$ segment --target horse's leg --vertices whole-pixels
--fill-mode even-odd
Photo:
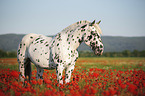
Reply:
[[[25,79],[25,63],[27,59],[26,58],[26,54],[25,56],[26,51],[26,47],[24,45],[22,41],[19,45],[17,52],[17,60],[19,64],[19,65],[20,79],[23,83]]]
[[[68,66],[65,72],[65,83],[69,83],[70,81],[71,75],[74,69],[75,64]]]
[[[64,68],[62,65],[58,64],[57,64],[56,68],[57,80],[59,84],[63,84],[62,75]]]
[[[25,67],[25,75],[26,79],[28,79],[30,82],[31,76],[31,62],[29,58],[25,60],[27,61],[24,63]],[[28,77],[29,78],[27,78],[27,77]]]
[[[43,75],[44,69],[37,67],[37,72],[36,79],[43,79]]]
[[[25,76],[25,71],[24,64],[24,60],[22,61],[17,61],[19,62],[19,66],[20,78],[21,81],[24,82]]]

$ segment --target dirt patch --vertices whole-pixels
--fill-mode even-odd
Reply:
[[[18,58],[0,58],[0,64],[6,64],[11,65],[18,64],[17,59]]]

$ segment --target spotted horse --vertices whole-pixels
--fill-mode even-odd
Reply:
[[[37,73],[36,78],[39,79],[43,79],[43,75],[44,69],[56,69],[57,79],[59,84],[63,84],[62,75],[64,68],[65,70],[65,83],[71,82],[70,81],[72,71],[73,72],[75,65],[75,63],[78,57],[78,54],[77,49],[82,42],[91,47],[91,48],[94,52],[96,55],[100,55],[103,53],[103,49],[104,49],[100,34],[102,33],[100,28],[99,25],[100,21],[96,23],[95,24],[95,20],[92,22],[84,20],[75,23],[67,27],[53,37],[47,37],[43,35],[30,33],[22,38],[22,40],[19,45],[17,52],[17,60],[19,64],[20,77],[21,81],[25,82],[24,81],[27,76],[30,81],[31,75],[31,62],[35,65],[37,69]]]

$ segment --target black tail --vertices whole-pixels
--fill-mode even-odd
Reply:
[[[27,58],[25,64],[24,63],[25,67],[25,74],[26,80],[29,80],[30,82],[31,78],[31,62],[29,58]]]

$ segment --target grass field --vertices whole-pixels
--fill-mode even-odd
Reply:
[[[106,58],[100,57],[102,58],[79,58],[76,63],[75,69],[72,75],[71,82],[68,84],[60,85],[60,87],[57,83],[56,75],[55,74],[55,70],[45,70],[44,75],[44,80],[36,80],[35,76],[36,74],[36,69],[34,65],[32,63],[32,78],[31,82],[25,82],[24,86],[23,83],[19,81],[19,77],[18,66],[16,58],[4,58],[0,59],[0,94],[5,95],[23,95],[21,96],[30,95],[46,95],[44,96],[53,95],[65,95],[71,96],[73,95],[92,96],[96,95],[98,96],[102,95],[107,96],[117,95],[124,96],[131,96],[135,95],[144,96],[145,94],[145,58]]]

